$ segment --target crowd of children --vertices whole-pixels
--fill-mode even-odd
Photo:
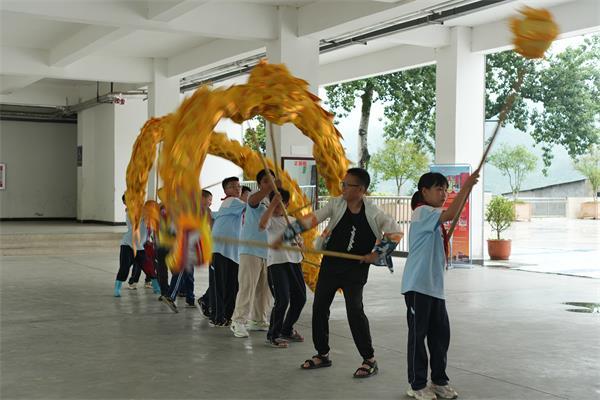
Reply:
[[[257,191],[242,187],[237,176],[223,180],[222,186],[226,196],[217,212],[211,212],[212,193],[202,190],[202,212],[211,215],[212,236],[232,239],[214,242],[208,289],[196,302],[194,291],[194,266],[199,263],[197,235],[189,237],[186,262],[179,273],[173,274],[169,285],[165,259],[174,239],[175,226],[169,220],[168,211],[161,207],[159,232],[151,232],[142,220],[140,224],[140,242],[134,244],[131,224],[127,216],[128,230],[121,243],[119,270],[115,281],[114,296],[120,297],[121,286],[134,266],[129,288],[134,289],[142,271],[146,274],[146,283],[172,311],[178,312],[176,301],[178,296],[185,297],[185,307],[199,307],[212,327],[229,327],[235,338],[249,337],[249,331],[266,331],[266,343],[273,348],[287,348],[291,342],[304,342],[304,337],[294,327],[300,316],[306,301],[306,289],[301,267],[302,252],[293,250],[291,246],[303,247],[300,232],[315,227],[315,222],[329,221],[317,244],[317,248],[361,256],[361,261],[329,256],[323,257],[314,296],[312,311],[312,338],[316,354],[300,365],[302,369],[309,370],[331,366],[328,323],[331,304],[337,291],[343,290],[351,333],[363,361],[354,374],[355,379],[374,376],[380,370],[374,355],[368,320],[363,309],[363,289],[368,280],[369,266],[382,257],[377,245],[387,240],[395,246],[402,234],[396,221],[373,204],[366,196],[370,183],[369,172],[360,168],[350,168],[342,182],[342,196],[335,197],[309,217],[297,220],[284,214],[291,194],[278,186],[271,171],[261,170],[256,177]],[[447,355],[450,339],[449,321],[445,306],[444,275],[448,254],[448,238],[443,224],[459,213],[462,200],[477,182],[479,171],[475,171],[467,181],[454,201],[446,210],[441,209],[447,198],[448,182],[442,174],[428,173],[421,177],[411,203],[413,211],[408,239],[410,251],[403,273],[401,292],[405,296],[408,330],[408,396],[421,400],[457,398],[457,392],[449,386],[446,371]],[[279,247],[248,246],[252,242],[285,244]],[[427,386],[428,366],[431,370],[431,384]]]

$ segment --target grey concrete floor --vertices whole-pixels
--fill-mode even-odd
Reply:
[[[400,291],[402,259],[394,276],[382,269],[373,268],[365,293],[365,302],[381,374],[366,380],[352,379],[351,374],[361,364],[346,321],[343,299],[337,295],[332,308],[330,324],[333,368],[302,372],[300,363],[313,354],[310,329],[312,294],[297,327],[308,340],[284,350],[265,347],[263,334],[254,333],[249,339],[234,339],[228,329],[210,328],[197,309],[184,309],[173,315],[148,289],[124,290],[121,298],[112,298],[112,287],[117,267],[117,253],[80,256],[0,257],[1,299],[1,370],[0,398],[7,399],[299,399],[324,398],[351,399],[404,399],[406,387],[406,336],[405,307]],[[447,303],[452,329],[448,373],[462,399],[513,399],[600,398],[600,314],[568,312],[564,302],[600,302],[600,280],[478,267],[467,270],[452,270],[447,273]],[[196,272],[196,294],[202,293],[206,286],[206,269]]]

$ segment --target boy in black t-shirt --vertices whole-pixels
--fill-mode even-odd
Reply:
[[[366,170],[359,168],[350,168],[342,182],[342,196],[331,199],[328,204],[313,215],[300,221],[304,229],[330,218],[330,222],[323,233],[323,249],[364,256],[362,261],[358,261],[326,256],[323,258],[315,291],[313,307],[312,329],[314,346],[318,353],[301,365],[302,369],[313,369],[331,366],[332,362],[329,358],[329,309],[338,289],[343,289],[348,319],[354,341],[363,359],[362,365],[354,372],[354,378],[366,378],[378,373],[378,366],[375,360],[368,320],[364,312],[362,299],[363,289],[368,277],[369,265],[377,260],[378,254],[372,251],[377,241],[387,238],[396,244],[402,236],[399,226],[393,218],[385,214],[365,197],[370,183],[370,176]]]

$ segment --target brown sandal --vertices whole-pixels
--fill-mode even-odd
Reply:
[[[301,335],[294,329],[290,335],[283,335],[282,338],[290,342],[304,342],[304,337]]]
[[[267,345],[274,348],[286,348],[290,347],[288,341],[282,338],[277,338],[268,340],[266,342]]]

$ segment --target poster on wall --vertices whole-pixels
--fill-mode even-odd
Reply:
[[[470,218],[470,198],[469,196],[461,213],[450,244],[451,250],[450,263],[466,263],[470,262],[471,256],[471,241]],[[446,210],[455,198],[465,182],[470,175],[471,171],[470,165],[464,164],[440,164],[430,166],[430,171],[440,173],[445,176],[448,180],[449,185],[448,190],[448,196],[443,208]],[[452,222],[448,222],[445,225],[448,230]]]
[[[290,177],[296,181],[302,191],[313,205],[317,203],[318,198],[317,189],[317,182],[316,161],[311,158],[294,158],[282,157],[282,169],[286,171],[290,176]]]
[[[4,190],[6,187],[6,164],[4,163],[0,163],[0,190]]]

